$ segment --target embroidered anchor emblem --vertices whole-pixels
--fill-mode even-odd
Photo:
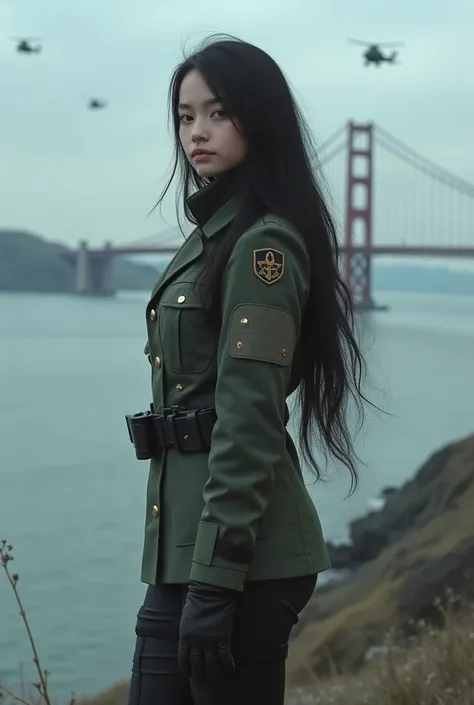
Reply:
[[[284,271],[285,257],[284,253],[274,249],[262,249],[253,250],[253,267],[255,275],[262,281],[268,285],[274,284],[282,278]]]

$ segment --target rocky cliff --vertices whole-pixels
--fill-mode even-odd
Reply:
[[[397,490],[390,488],[383,508],[353,522],[350,527],[351,545],[341,547],[328,545],[334,568],[353,568],[351,576],[344,581],[317,588],[294,633],[288,664],[289,683],[304,683],[310,673],[326,673],[332,668],[356,670],[364,661],[370,648],[380,646],[388,629],[397,626],[409,633],[411,620],[439,621],[440,613],[433,605],[435,598],[445,599],[447,587],[464,595],[472,590],[474,571],[474,435],[437,450],[409,481]]]

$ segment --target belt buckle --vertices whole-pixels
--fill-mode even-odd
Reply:
[[[164,433],[166,441],[170,441],[172,447],[180,451],[182,451],[181,445],[179,441],[174,422],[176,417],[182,412],[182,408],[178,405],[174,405],[163,409],[164,425]]]
[[[186,442],[186,449],[182,452],[186,452],[190,453],[204,451],[205,446],[198,420],[198,416],[200,409],[193,410],[187,410],[185,417],[187,426],[188,426],[186,430],[187,434],[184,438]]]

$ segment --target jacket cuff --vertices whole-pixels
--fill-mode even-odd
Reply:
[[[242,592],[244,588],[244,584],[247,572],[213,565],[206,565],[193,561],[190,572],[190,581],[196,581],[236,591]]]
[[[252,551],[243,550],[233,546],[228,546],[219,539],[219,528],[217,524],[201,521],[199,523],[189,580],[197,581],[239,591],[243,591],[245,580],[252,555]]]

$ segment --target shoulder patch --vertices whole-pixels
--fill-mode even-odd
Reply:
[[[285,265],[285,255],[281,251],[274,249],[262,248],[253,251],[253,270],[256,276],[267,285],[274,284],[283,277]]]

